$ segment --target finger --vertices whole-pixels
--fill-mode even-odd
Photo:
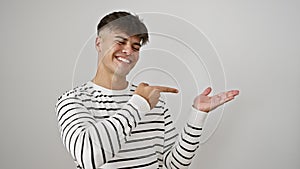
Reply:
[[[144,86],[142,87],[149,86],[149,85],[150,84],[146,83],[143,82],[138,85],[140,86]]]
[[[206,96],[210,94],[212,90],[212,88],[210,87],[206,88],[201,94],[201,95],[205,95]]]
[[[234,99],[234,97],[229,97],[225,99],[224,102],[225,103],[230,101]],[[223,103],[222,102],[222,104],[223,104]]]
[[[233,91],[223,92],[216,95],[212,96],[213,100],[212,98],[214,106],[217,107],[224,104],[225,103],[230,101],[234,99],[237,94],[238,96],[239,92],[238,90],[231,90]]]
[[[178,89],[164,86],[151,86],[154,88],[158,90],[160,91],[158,92],[163,92],[174,93],[178,93],[179,92]]]
[[[240,93],[239,92],[238,90],[233,90],[228,92],[227,91],[226,97],[224,101],[227,102],[233,100],[235,97],[236,96]]]
[[[238,95],[239,93],[239,91],[237,90],[230,90],[232,91],[228,91],[226,95],[228,97],[234,97]]]

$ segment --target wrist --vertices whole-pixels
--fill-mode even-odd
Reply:
[[[136,105],[135,106],[139,111],[139,112],[143,114],[149,111],[150,111],[150,105],[146,99],[140,95],[136,94],[135,94],[131,97],[130,102],[134,104],[132,105]]]
[[[201,126],[201,128],[204,124],[208,115],[208,113],[206,112],[204,112],[194,108],[195,107],[192,107],[191,112],[189,116],[189,120],[188,118],[189,123],[195,126]]]
[[[192,107],[197,110],[203,112],[207,113],[211,110],[207,109],[201,108],[201,106],[197,106],[193,104]]]

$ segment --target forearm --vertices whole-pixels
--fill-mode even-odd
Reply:
[[[202,133],[202,128],[207,115],[208,114],[204,112],[200,112],[194,109],[192,109],[188,120],[182,131],[178,137],[176,142],[172,148],[166,153],[165,158],[165,164],[167,168],[188,168],[200,144],[200,137]]]

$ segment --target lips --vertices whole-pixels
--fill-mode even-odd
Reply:
[[[125,58],[120,56],[116,56],[116,58],[117,60],[127,64],[130,64],[131,62],[131,60]]]

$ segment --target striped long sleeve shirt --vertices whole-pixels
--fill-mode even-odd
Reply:
[[[75,88],[63,94],[57,101],[55,108],[62,140],[63,144],[74,160],[78,169],[103,169],[148,168],[188,168],[195,154],[196,150],[199,146],[199,142],[202,131],[202,127],[206,117],[206,113],[192,109],[187,122],[180,134],[176,133],[171,114],[166,105],[165,101],[160,99],[157,105],[151,110],[146,100],[138,95],[134,94],[136,86],[130,84],[125,90],[108,90],[89,81],[81,86]]]

